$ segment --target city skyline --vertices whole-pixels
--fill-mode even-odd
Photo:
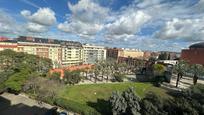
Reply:
[[[49,0],[16,0],[14,1],[0,0],[0,36],[12,37],[16,37],[20,35],[44,37],[49,38],[76,41],[112,47],[134,48],[143,50],[164,51],[175,51],[179,52],[183,49],[196,42],[204,41],[204,19],[203,15],[204,9],[204,0],[156,0],[152,1],[144,0],[108,0],[104,1],[100,0],[63,0],[59,1]]]

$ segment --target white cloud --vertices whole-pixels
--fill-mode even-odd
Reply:
[[[167,21],[162,29],[155,34],[156,39],[157,38],[164,39],[182,39],[186,41],[195,41],[204,40],[204,16],[203,18],[193,19],[181,19],[175,18],[169,21]]]
[[[58,25],[58,29],[60,29],[60,30],[65,32],[72,33],[80,35],[88,35],[92,36],[90,35],[95,35],[97,32],[101,30],[102,26],[99,24],[92,24],[86,23],[79,21],[74,21],[70,23],[69,22],[61,23]]]
[[[34,23],[36,23],[42,25],[49,26],[53,25],[56,21],[55,12],[49,8],[39,8],[38,11],[32,14],[31,13],[30,11],[26,10],[21,11],[21,15],[22,15],[30,21]]]
[[[3,10],[0,9],[0,33],[2,34],[9,33],[16,34],[22,31],[23,31],[22,26],[17,24],[16,20],[8,13]]]
[[[65,32],[72,33],[76,34],[80,36],[93,36],[102,29],[106,18],[107,18],[109,10],[108,8],[105,8],[94,2],[90,0],[82,0],[77,3],[78,4],[73,5],[69,3],[68,2],[68,6],[72,13],[68,20],[63,23],[61,23],[58,25],[58,29]]]
[[[145,23],[149,20],[150,20],[151,17],[147,14],[142,11],[130,11],[123,14],[118,18],[120,19],[117,19],[112,23],[107,24],[106,27],[107,34],[111,36],[115,36],[118,37],[116,36],[127,35],[132,35],[136,34]]]
[[[44,26],[39,24],[33,23],[29,23],[26,25],[26,29],[30,32],[39,33],[46,32],[48,30],[47,27]]]
[[[73,18],[81,21],[85,23],[100,23],[105,19],[108,14],[109,9],[106,8],[101,6],[98,4],[93,2],[93,0],[82,0],[77,3],[79,4],[73,5],[69,3],[68,2],[68,6],[71,11],[73,15]]]
[[[24,16],[26,18],[30,16],[31,16],[31,12],[27,10],[24,10],[20,12],[22,16]]]

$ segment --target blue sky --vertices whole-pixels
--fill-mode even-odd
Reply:
[[[143,50],[162,51],[160,50],[175,51],[181,51],[181,49],[186,48],[191,44],[203,41],[204,39],[204,0],[0,0],[0,36],[15,37],[21,35],[33,36],[40,37],[79,41],[85,43],[90,43],[112,47],[116,47],[137,48]]]

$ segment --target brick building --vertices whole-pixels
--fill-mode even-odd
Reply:
[[[200,43],[194,44],[189,47],[189,49],[183,49],[181,55],[181,59],[185,60],[192,64],[200,64],[204,65],[204,42]]]

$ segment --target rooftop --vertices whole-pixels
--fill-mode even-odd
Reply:
[[[194,45],[189,46],[189,48],[204,48],[204,42],[199,42],[201,43],[192,44]]]

